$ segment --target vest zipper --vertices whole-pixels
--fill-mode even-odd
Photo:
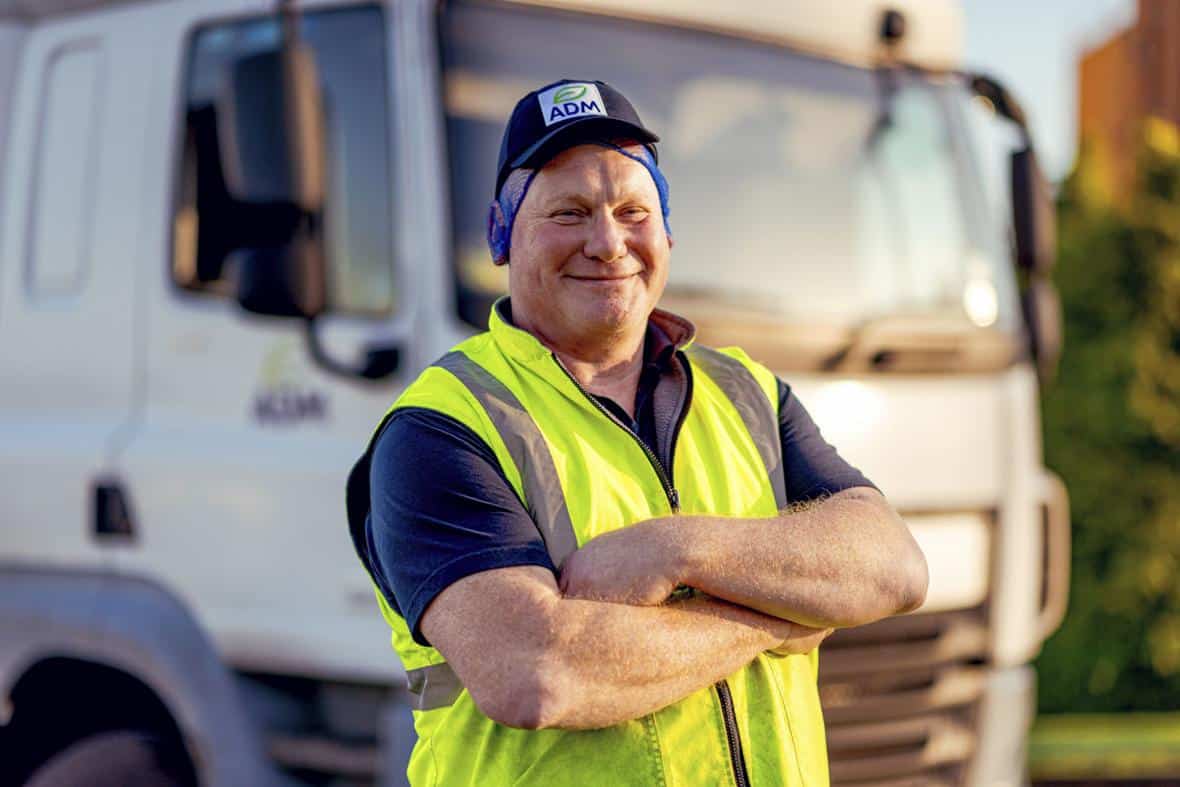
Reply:
[[[731,693],[727,681],[723,680],[714,685],[722,712],[723,722],[725,728],[728,749],[737,787],[749,787],[749,781]],[[669,453],[669,461],[672,461],[676,438],[684,422],[693,393],[694,380],[691,365],[686,356],[682,355],[684,368],[687,379],[687,386],[684,403],[679,412],[673,428]]]
[[[680,509],[679,494],[657,456],[635,432],[617,419],[610,411],[588,392],[569,371],[555,354],[550,354],[556,364],[573,384],[595,408],[627,433],[643,451],[661,482],[673,513],[678,513]],[[729,753],[737,787],[750,787],[731,694],[727,681],[723,680],[714,685],[722,712]],[[673,430],[672,446],[669,453],[674,455],[675,437],[683,423],[688,404],[686,400]],[[691,375],[689,381],[691,397]]]
[[[667,471],[668,475],[674,477],[674,461],[676,441],[686,418],[693,396],[693,377],[691,364],[683,353],[678,351],[683,363],[683,367],[686,377],[686,388],[670,436],[668,448],[668,464]],[[677,508],[679,501],[677,499]]]
[[[714,685],[722,711],[731,762],[737,787],[748,787],[749,783],[731,693],[727,682],[723,680]]]
[[[680,502],[678,490],[674,486],[667,472],[656,455],[633,430],[621,422],[603,405],[585,389],[569,371],[555,354],[550,354],[556,364],[574,385],[595,408],[629,435],[635,441],[649,461],[661,484],[673,513],[680,513]]]

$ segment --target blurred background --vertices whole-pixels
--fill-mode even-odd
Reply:
[[[1151,777],[1180,782],[1180,654],[1180,312],[1180,4],[1169,0],[1121,0],[1109,2],[967,3],[968,61],[1018,84],[1057,195],[1059,255],[1054,277],[1063,303],[1065,344],[1056,378],[1042,401],[1046,464],[1061,474],[1071,493],[1073,534],[1071,601],[1061,630],[1047,641],[1038,660],[1038,719],[1030,746],[1032,774],[1039,778]]]

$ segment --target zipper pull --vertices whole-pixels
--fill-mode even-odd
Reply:
[[[673,513],[679,513],[680,509],[680,499],[678,490],[674,488],[670,490],[669,498]]]

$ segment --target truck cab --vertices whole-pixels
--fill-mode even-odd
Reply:
[[[671,185],[673,260],[664,306],[693,319],[705,344],[742,346],[790,384],[841,453],[873,480],[907,521],[927,556],[932,577],[926,605],[913,614],[837,633],[822,647],[820,677],[834,784],[1021,784],[1024,737],[1035,706],[1031,660],[1064,611],[1069,511],[1060,483],[1042,467],[1037,392],[1057,353],[1048,204],[1018,107],[1001,85],[961,70],[961,17],[956,3],[933,0],[760,3],[457,0],[313,1],[279,5],[269,0],[0,0],[0,523],[0,749],[0,781],[39,778],[104,737],[136,732],[175,759],[177,779],[212,785],[399,783],[412,739],[402,670],[346,531],[343,494],[346,473],[398,392],[455,343],[481,328],[507,280],[488,254],[483,227],[502,127],[518,96],[557,77],[602,79],[623,89],[662,140],[659,159]],[[1020,140],[1010,165],[1013,217],[999,216],[986,196],[976,126],[1013,125]]]

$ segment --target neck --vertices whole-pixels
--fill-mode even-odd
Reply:
[[[632,415],[643,363],[644,340],[646,327],[597,339],[590,337],[564,339],[547,334],[533,325],[518,321],[516,326],[531,333],[543,344],[550,349],[579,384],[591,394],[609,397]]]
[[[554,349],[555,354],[570,373],[584,389],[593,394],[610,398],[634,417],[634,403],[642,370],[643,350],[642,342],[628,356],[610,360],[600,359],[590,360]]]

